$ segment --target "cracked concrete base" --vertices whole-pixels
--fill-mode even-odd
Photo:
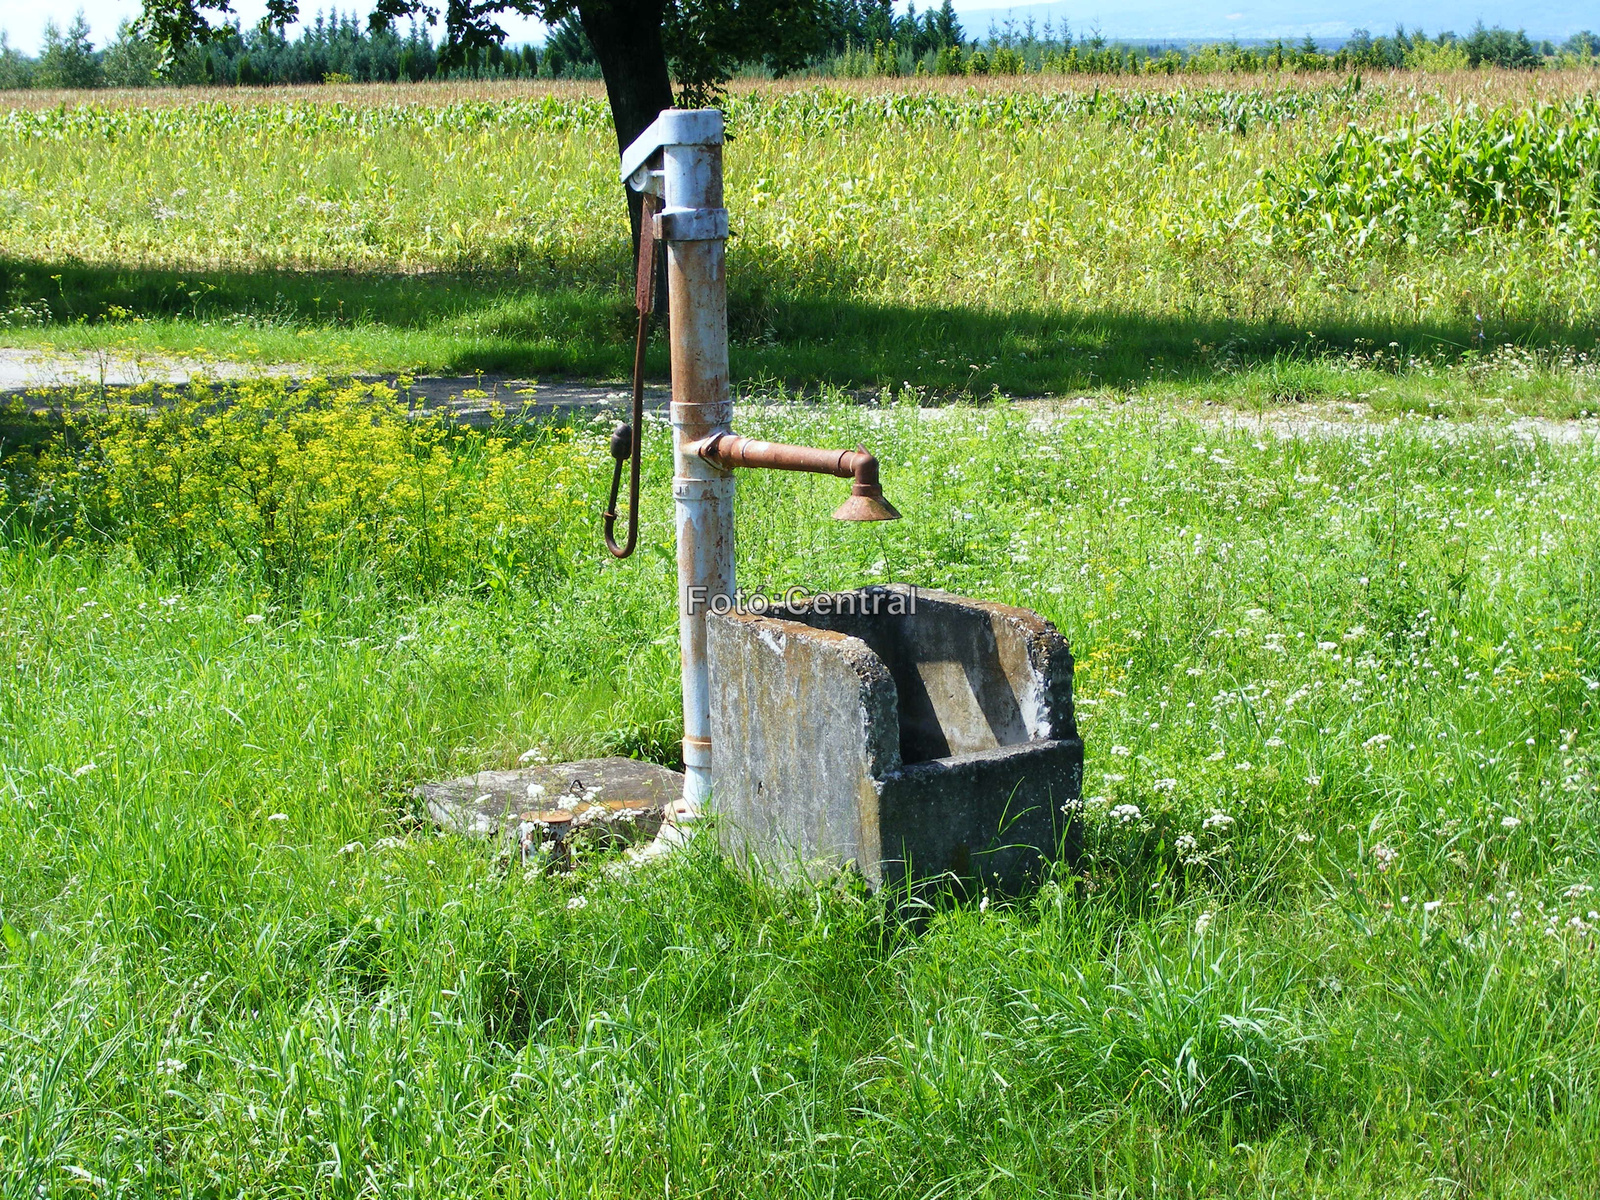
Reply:
[[[470,835],[503,839],[525,862],[544,853],[557,868],[569,862],[573,846],[611,849],[648,845],[659,833],[667,810],[682,794],[683,776],[667,768],[619,756],[498,771],[484,771],[456,779],[418,785],[413,793],[441,828]]]

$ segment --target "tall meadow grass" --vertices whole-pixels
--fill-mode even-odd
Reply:
[[[419,824],[407,790],[415,780],[512,763],[523,753],[661,752],[674,738],[676,679],[666,431],[649,425],[641,552],[619,565],[596,550],[605,417],[537,432],[400,429],[385,398],[263,388],[239,404],[101,412],[10,468],[0,591],[0,913],[0,1185],[8,1194],[341,1195],[975,1194],[1582,1195],[1594,1179],[1600,794],[1595,750],[1600,562],[1592,442],[1563,448],[1495,429],[1410,421],[1311,440],[1172,417],[1153,407],[778,405],[740,413],[747,433],[804,442],[871,445],[905,521],[874,529],[829,522],[837,481],[758,473],[740,479],[739,571],[746,587],[844,586],[896,578],[1034,607],[1073,641],[1080,723],[1088,743],[1085,861],[1028,898],[936,907],[913,920],[844,877],[802,887],[730,867],[707,837],[658,867],[627,872],[600,858],[565,876],[523,875],[484,846]],[[344,536],[308,540],[293,589],[223,543],[197,571],[188,534],[107,501],[107,486],[148,498],[179,461],[236,481],[235,424],[247,421],[303,439],[279,463],[315,464],[333,442],[362,452],[342,483]],[[486,462],[518,463],[517,505],[564,477],[592,503],[543,510],[515,537],[542,548],[491,589],[494,541],[460,535],[448,569],[420,575],[403,480],[458,480],[445,529],[476,527]]]

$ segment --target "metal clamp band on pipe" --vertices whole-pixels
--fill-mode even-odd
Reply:
[[[711,764],[712,743],[709,737],[686,737],[682,741],[682,752],[684,764],[690,767],[710,768]]]
[[[734,406],[731,397],[717,400],[688,402],[670,401],[668,415],[669,425],[695,428],[725,426],[730,423],[734,414]]]
[[[685,478],[675,477],[672,482],[672,492],[675,500],[696,502],[701,501],[731,501],[734,494],[735,481],[732,475],[723,475],[710,478]]]
[[[654,217],[654,230],[656,237],[664,241],[677,242],[725,240],[729,234],[729,218],[726,208],[667,208]]]

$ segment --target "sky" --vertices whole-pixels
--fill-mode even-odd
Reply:
[[[1435,33],[1447,27],[1465,34],[1479,18],[1486,24],[1526,29],[1531,36],[1561,39],[1582,28],[1600,29],[1600,6],[1593,0],[1275,0],[1065,0],[1009,7],[994,0],[954,0],[970,35],[981,35],[1010,15],[1019,22],[1032,15],[1040,26],[1048,17],[1058,29],[1064,19],[1076,35],[1097,31],[1107,38],[1183,39],[1300,37],[1308,32],[1321,39],[1343,38],[1362,26],[1376,33],[1389,32],[1397,22]],[[16,48],[36,54],[47,19],[64,28],[81,7],[91,28],[93,42],[100,47],[113,37],[120,21],[138,15],[140,0],[0,0],[0,25]],[[542,26],[533,20],[505,13],[500,19],[514,43],[543,40]],[[264,12],[265,0],[234,0],[235,11],[245,24],[253,23]],[[327,7],[366,12],[365,0],[329,0]],[[300,0],[303,13],[313,15],[325,0]]]

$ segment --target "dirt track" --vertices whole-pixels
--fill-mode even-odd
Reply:
[[[1180,407],[1139,400],[1118,402],[1100,398],[1017,397],[1014,402],[1034,410],[1032,423],[1037,430],[1088,416],[1120,411],[1133,418],[1189,420],[1219,430],[1268,434],[1281,438],[1359,437],[1404,429],[1424,437],[1458,438],[1474,431],[1501,431],[1521,439],[1576,446],[1600,440],[1600,419],[1568,420],[1511,416],[1465,421],[1410,415],[1385,417],[1358,403],[1305,404],[1259,412],[1213,407]],[[186,359],[133,359],[87,354],[65,355],[0,348],[0,401],[83,387],[119,390],[150,384],[183,384],[200,377],[223,381],[266,375],[301,379],[328,372],[300,364],[257,364]],[[625,408],[630,397],[626,384],[566,380],[538,381],[500,375],[414,376],[406,394],[414,405],[430,411],[444,407],[468,424],[488,424],[496,403],[508,412],[531,416]],[[664,410],[670,396],[665,384],[652,384],[646,390],[646,407]],[[395,374],[356,375],[359,379],[397,384]],[[949,411],[945,406],[922,409],[927,419],[936,420]]]

